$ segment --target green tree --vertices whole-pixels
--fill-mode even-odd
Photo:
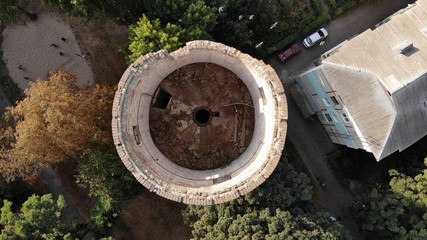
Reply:
[[[258,188],[248,195],[248,197],[254,199],[249,201],[255,203],[264,207],[288,209],[294,207],[305,208],[312,205],[313,188],[310,184],[310,180],[305,173],[299,172],[290,164],[286,162],[279,162],[273,174]]]
[[[390,182],[390,187],[392,192],[396,194],[401,195],[404,199],[403,205],[407,206],[411,204],[418,208],[422,208],[427,209],[427,169],[424,169],[422,173],[417,175],[414,177],[407,176],[395,170],[388,171],[392,178]],[[424,163],[427,168],[427,157]]]
[[[213,31],[213,35],[215,40],[236,48],[247,53],[251,53],[258,42],[254,39],[255,35],[253,27],[258,23],[258,10],[259,0],[252,1],[250,0],[238,0],[234,1],[226,0],[217,5],[218,12],[217,23]],[[248,19],[251,15],[252,19]]]
[[[86,18],[96,18],[100,17],[103,12],[103,8],[104,6],[103,2],[98,1],[94,0],[70,0],[69,3],[72,10],[72,14],[76,16],[78,16]],[[62,1],[58,1],[59,3]]]
[[[216,19],[217,9],[212,7],[207,6],[204,1],[199,0],[190,4],[183,16],[180,20],[181,29],[185,29],[184,36],[184,41],[187,41],[201,39],[210,39],[212,38],[210,34],[214,28],[216,24]]]
[[[309,179],[304,173],[298,173],[288,162],[280,162],[271,177],[263,184],[252,192],[233,201],[213,206],[188,206],[183,212],[184,221],[192,228],[192,233],[195,239],[309,239],[350,239],[349,234],[342,225],[331,219],[328,213],[315,211],[311,201],[312,197],[312,188],[309,184]]]
[[[195,0],[154,0],[154,2],[151,6],[151,12],[146,14],[152,14],[151,18],[152,17],[157,18],[164,22],[167,22],[176,23],[184,13],[190,3],[191,3]]]
[[[88,89],[80,89],[75,84],[76,77],[62,70],[49,75],[48,80],[40,80],[30,85],[26,92],[27,97],[21,101],[11,110],[16,127],[14,128],[16,139],[12,140],[12,149],[3,149],[0,160],[0,172],[9,180],[19,177],[27,179],[34,178],[43,167],[49,164],[54,164],[69,159],[76,158],[81,155],[93,138],[105,143],[111,143],[111,107],[114,89],[110,87],[97,85]]]
[[[185,222],[192,227],[192,233],[195,239],[286,239],[287,236],[290,239],[350,239],[350,235],[340,223],[330,220],[330,214],[323,212],[307,213],[297,208],[292,208],[288,210],[278,208],[274,209],[260,205],[252,206],[246,202],[243,203],[238,200],[231,203],[222,204],[215,206],[189,206],[183,213]]]
[[[3,202],[3,206],[1,209],[0,223],[3,227],[0,235],[0,239],[10,240],[13,239],[56,239],[60,237],[63,239],[72,239],[72,234],[69,232],[75,227],[71,224],[61,222],[61,212],[66,206],[65,199],[61,196],[55,201],[49,193],[48,195],[38,196],[34,195],[30,197],[25,201],[20,209],[19,213],[14,213],[12,210],[12,202],[5,200]]]
[[[139,57],[150,52],[154,52],[163,49],[165,49],[169,51],[173,51],[182,46],[182,42],[180,40],[180,36],[183,31],[179,26],[168,23],[163,28],[159,19],[153,20],[149,20],[147,16],[143,15],[138,22],[138,23],[129,27],[129,45],[123,50],[128,52],[127,59],[128,63],[132,63],[134,61]]]
[[[20,206],[27,198],[33,194],[27,183],[23,181],[19,181],[7,182],[4,178],[0,176],[0,199],[7,199],[11,201]],[[0,205],[1,207],[1,203],[0,201]]]
[[[408,176],[395,170],[390,170],[389,173],[391,177],[390,184],[390,188],[384,189],[380,187],[374,188],[369,196],[365,201],[366,203],[361,204],[357,210],[357,218],[362,224],[362,228],[378,239],[427,239],[427,169],[424,169],[423,172],[414,177]],[[425,160],[425,166],[427,166],[427,157]]]
[[[329,219],[329,214],[322,212],[320,212],[314,215],[302,214],[293,214],[289,211],[284,211],[280,209],[273,210],[266,208],[260,211],[254,210],[243,215],[239,215],[231,224],[227,230],[228,233],[225,239],[309,239],[349,239],[349,235],[343,229],[342,225]]]
[[[136,22],[141,15],[145,12],[151,12],[151,9],[154,9],[153,1],[149,0],[148,1],[134,0],[123,1],[107,0],[100,1],[94,0],[43,0],[47,5],[54,7],[58,9],[66,12],[74,16],[82,17],[86,19],[96,19],[105,16],[111,17],[113,19],[117,22],[124,24],[130,24]]]
[[[27,5],[29,1],[27,0],[0,0],[0,26],[5,25],[11,22],[18,20],[22,20],[24,15],[24,14],[32,20],[36,20],[38,16],[25,10],[25,9],[22,7]]]
[[[117,215],[120,203],[135,196],[140,188],[140,184],[136,180],[132,174],[128,171],[120,159],[115,149],[114,145],[102,145],[97,142],[93,142],[90,147],[85,153],[80,162],[77,170],[76,181],[80,187],[88,189],[89,195],[96,198],[95,206],[90,211],[90,219],[96,231],[101,231],[106,227],[110,227],[112,218]]]

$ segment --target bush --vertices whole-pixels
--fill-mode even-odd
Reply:
[[[24,95],[23,92],[18,86],[10,77],[8,74],[8,71],[4,62],[2,58],[0,58],[0,88],[4,93],[6,97],[12,105],[16,105],[17,102],[23,99]],[[3,40],[0,34],[0,46]],[[3,54],[3,53],[0,48],[0,56],[4,55]],[[0,28],[0,31],[4,30]]]
[[[329,17],[327,13],[325,12],[324,12],[313,22],[313,26],[319,27],[320,26],[324,24],[329,21]]]
[[[294,33],[294,34],[288,36],[275,45],[267,49],[267,53],[269,54],[273,54],[273,53],[281,50],[285,48],[291,44],[291,43],[295,41],[299,38],[299,34],[298,33]]]
[[[317,14],[321,15],[325,12],[322,5],[321,0],[315,0],[313,1],[314,7],[315,11],[316,9]]]
[[[355,6],[363,2],[367,2],[363,0],[328,0],[329,5],[332,9],[334,14],[334,17],[336,17],[344,13]]]
[[[312,8],[304,8],[304,11],[308,13],[301,17],[294,20],[294,23],[290,23],[289,25],[295,25],[297,22],[299,25],[293,32],[283,39],[267,49],[267,52],[263,55],[269,55],[282,50],[291,44],[296,41],[302,36],[310,32],[316,30],[320,26],[324,24],[329,21],[329,17],[327,12],[324,9],[321,3],[321,0],[312,0]]]

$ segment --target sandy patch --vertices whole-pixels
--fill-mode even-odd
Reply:
[[[14,25],[3,30],[3,41],[2,45],[3,53],[3,59],[6,64],[10,76],[18,85],[22,90],[28,87],[29,82],[34,81],[40,78],[45,78],[48,73],[59,68],[63,68],[77,76],[77,84],[82,87],[87,86],[93,83],[93,74],[87,57],[81,50],[74,34],[70,26],[53,14],[44,14],[39,16],[38,20],[34,22],[27,22],[26,25]],[[65,41],[61,40],[63,37]]]

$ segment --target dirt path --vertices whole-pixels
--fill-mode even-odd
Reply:
[[[326,209],[341,221],[351,232],[354,239],[362,239],[365,237],[360,234],[352,216],[348,214],[347,210],[353,203],[353,198],[349,192],[341,186],[328,165],[325,156],[328,153],[336,149],[336,145],[332,143],[321,125],[318,121],[312,121],[308,119],[304,119],[288,90],[287,92],[289,117],[288,126],[288,136],[303,160],[315,183],[315,198],[317,207]],[[286,89],[292,84],[292,77],[314,67],[314,61],[320,57],[323,53],[349,38],[366,30],[408,4],[414,2],[413,0],[376,0],[358,7],[348,12],[325,26],[330,34],[326,40],[326,44],[322,46],[318,45],[309,49],[304,49],[300,54],[289,60],[285,65],[278,63],[276,59],[271,59],[267,62],[275,69]],[[321,188],[316,180],[317,176],[325,180],[326,186]]]
[[[57,199],[59,195],[62,195],[66,201],[67,205],[63,212],[63,216],[66,221],[77,220],[78,223],[84,223],[85,221],[79,213],[76,206],[74,204],[68,194],[65,190],[62,185],[62,181],[57,174],[51,167],[47,167],[39,176],[41,181],[45,184],[47,189],[49,193],[51,193],[54,198]]]

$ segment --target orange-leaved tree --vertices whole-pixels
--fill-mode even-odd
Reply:
[[[105,143],[111,143],[111,109],[114,93],[113,87],[97,85],[86,89],[81,89],[75,83],[77,78],[64,70],[60,70],[50,74],[46,80],[40,80],[34,83],[25,91],[27,97],[10,110],[14,119],[15,138],[9,149],[3,148],[0,164],[0,171],[4,177],[11,180],[17,177],[28,179],[34,178],[41,169],[50,164],[54,164],[65,160],[79,157],[92,139]]]

